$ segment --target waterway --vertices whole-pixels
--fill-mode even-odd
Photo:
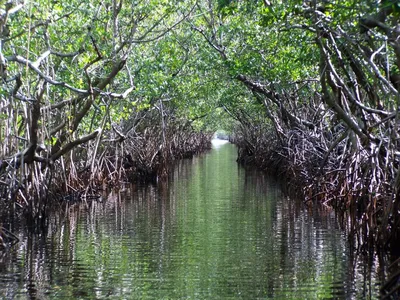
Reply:
[[[14,228],[21,241],[0,258],[0,299],[378,299],[382,269],[378,259],[366,259],[349,248],[346,235],[334,213],[329,210],[306,208],[302,203],[291,200],[284,196],[277,182],[259,172],[245,169],[236,163],[236,150],[234,145],[215,141],[212,152],[178,162],[168,184],[139,186],[131,185],[105,195],[104,201],[71,205],[52,217],[47,231],[32,234],[22,228]]]

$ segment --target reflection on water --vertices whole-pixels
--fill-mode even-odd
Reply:
[[[344,234],[337,226],[333,212],[307,210],[299,203],[285,199],[276,183],[257,172],[245,170],[236,164],[236,150],[232,144],[213,144],[217,149],[206,155],[178,163],[170,183],[157,186],[130,186],[123,191],[110,193],[106,202],[70,207],[64,212],[54,216],[47,232],[40,235],[19,235],[21,242],[8,254],[0,258],[0,298],[11,299],[25,298],[36,299],[178,299],[182,298],[205,299],[232,298],[255,299],[377,299],[382,270],[378,261],[363,261],[350,253]]]

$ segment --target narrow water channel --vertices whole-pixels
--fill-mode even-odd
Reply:
[[[340,230],[334,214],[328,211],[318,213],[284,197],[276,183],[259,172],[246,170],[236,164],[236,150],[233,145],[217,143],[210,153],[178,163],[173,174],[173,179],[168,185],[127,187],[124,191],[111,193],[104,202],[69,207],[67,211],[53,217],[48,232],[29,236],[23,231],[19,232],[20,242],[9,253],[0,257],[0,299],[251,299],[376,299],[379,295],[379,263],[372,261],[367,262],[350,253],[344,232]]]

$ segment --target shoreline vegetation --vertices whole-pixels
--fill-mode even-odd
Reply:
[[[162,130],[153,123],[153,127],[145,126],[142,132],[136,131],[121,138],[122,132],[116,135],[109,132],[108,137],[110,142],[99,146],[99,154],[95,161],[95,168],[91,169],[90,160],[86,159],[90,148],[84,148],[73,156],[81,158],[62,162],[55,162],[53,166],[54,170],[62,170],[62,172],[55,172],[47,184],[26,180],[21,185],[18,177],[11,177],[5,171],[0,177],[4,186],[0,189],[1,194],[0,235],[0,251],[4,251],[18,242],[18,238],[2,225],[18,220],[34,231],[46,230],[48,220],[54,210],[64,206],[95,201],[100,201],[105,189],[119,188],[126,183],[155,183],[168,180],[168,176],[175,161],[184,158],[190,158],[211,149],[211,141],[213,133],[194,132],[189,126],[181,125]],[[25,188],[32,184],[40,185],[42,194],[28,197],[30,190]],[[15,167],[11,165],[7,168]]]
[[[52,204],[60,202],[72,203],[99,199],[103,189],[117,188],[123,183],[166,181],[174,161],[185,158],[189,158],[211,149],[211,140],[214,133],[194,132],[188,123],[162,123],[166,127],[161,128],[157,121],[150,119],[147,125],[145,120],[133,131],[113,126],[113,130],[105,133],[103,143],[89,143],[87,147],[82,147],[70,152],[73,159],[68,158],[58,161],[52,162],[52,175],[47,181],[41,182],[28,174],[21,182],[17,172],[21,168],[11,159],[2,161],[2,165],[6,164],[5,170],[0,175],[1,185],[0,190],[2,202],[2,207],[0,216],[4,223],[12,219],[16,216],[22,217],[30,227],[45,226],[48,215],[51,211]],[[40,164],[34,163],[35,172],[43,178],[44,174]],[[0,239],[0,247],[5,245],[3,241],[7,240],[10,235],[8,231],[3,240]],[[6,232],[4,227],[4,231],[0,231],[0,237]],[[91,147],[97,147],[96,151]]]

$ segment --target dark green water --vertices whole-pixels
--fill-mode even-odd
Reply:
[[[21,241],[8,253],[0,257],[0,298],[11,299],[233,299],[375,299],[379,296],[380,265],[378,261],[363,261],[362,257],[351,255],[345,236],[332,212],[307,210],[301,204],[285,199],[276,183],[256,171],[247,171],[236,164],[236,150],[232,144],[219,145],[207,155],[179,163],[168,186],[130,187],[123,191],[110,194],[104,202],[70,207],[62,214],[53,216],[48,233],[28,235],[22,229],[19,234]]]

